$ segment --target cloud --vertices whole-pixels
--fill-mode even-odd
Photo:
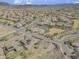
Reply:
[[[19,4],[23,1],[21,0],[14,0],[15,5],[16,4]]]
[[[28,1],[25,0],[14,0],[14,4],[21,5],[27,4],[25,3]]]
[[[79,3],[79,2],[73,2],[75,3]]]
[[[44,1],[47,2],[47,0]]]
[[[32,4],[32,0],[26,0],[26,4]]]

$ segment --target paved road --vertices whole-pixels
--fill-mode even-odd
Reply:
[[[64,40],[68,39],[66,38],[74,35],[68,35],[64,37],[63,37],[60,39],[54,39],[48,38],[40,34],[31,32],[29,32],[25,34],[28,35],[28,34],[32,36],[33,37],[37,38],[41,40],[44,40],[48,42],[57,44],[60,48],[60,50],[64,56],[65,58],[66,59],[71,59],[70,56],[70,52],[68,47],[64,44]],[[1,39],[10,35],[12,35],[17,32],[21,31],[22,33],[22,30],[24,34],[24,30],[28,27],[32,25],[38,21],[36,20],[34,21],[33,21],[28,25],[19,29],[17,29],[17,30],[7,34],[7,35],[2,36],[4,37],[0,37],[0,39]],[[74,32],[72,31],[69,33],[72,34]],[[64,55],[64,53],[65,51],[67,55]],[[20,36],[18,37],[23,37],[21,36]],[[60,40],[60,41],[59,42],[59,40]]]
[[[73,31],[70,31],[68,35],[64,36],[60,39],[62,45],[60,46],[63,46],[63,49],[69,57],[70,56],[73,55],[70,53],[74,51],[73,47],[72,49],[69,49],[67,45],[64,44],[65,41],[69,40],[70,37],[79,37],[79,32],[78,34],[79,31],[77,31],[77,33]],[[67,49],[67,53],[66,51]]]
[[[61,41],[57,41],[57,39],[55,40],[51,40],[51,38],[48,38],[44,36],[37,33],[28,32],[27,34],[31,35],[33,37],[40,39],[40,40],[44,40],[48,42],[57,44],[60,48],[61,51],[65,58],[66,59],[71,59],[69,55],[69,50],[67,46]],[[68,53],[66,54],[68,55],[64,55],[64,52]]]
[[[25,30],[26,30],[26,28],[32,25],[36,22],[38,21],[36,20],[33,21],[29,24],[26,26],[22,27],[19,29],[17,29],[11,32],[6,34],[7,35],[4,35],[1,37],[0,38],[1,39],[10,35],[12,35],[17,32],[19,32]],[[9,27],[12,28],[12,27],[13,26]]]

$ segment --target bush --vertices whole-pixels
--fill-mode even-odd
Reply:
[[[17,57],[18,55],[18,53],[14,51],[12,51],[8,53],[7,56],[8,59],[13,59]]]

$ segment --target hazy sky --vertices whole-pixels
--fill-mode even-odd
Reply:
[[[59,3],[57,4],[62,3],[72,3],[77,2],[75,3],[79,2],[79,0],[0,0],[0,2],[6,2],[14,4],[14,3],[17,4],[56,4]]]

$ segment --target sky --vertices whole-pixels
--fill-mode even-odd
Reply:
[[[56,4],[69,3],[79,3],[79,0],[0,0],[0,2],[6,2],[12,4]]]

